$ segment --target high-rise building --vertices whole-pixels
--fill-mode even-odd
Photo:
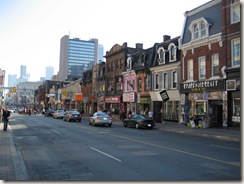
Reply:
[[[104,49],[103,45],[99,44],[98,47],[98,63],[100,63],[104,61]]]
[[[50,66],[47,66],[46,69],[46,74],[45,78],[46,80],[50,80],[51,78],[54,74],[54,67]]]
[[[12,74],[14,75],[9,74],[8,77],[8,87],[13,87],[17,85],[17,74]]]
[[[58,79],[59,81],[70,80],[75,80],[81,78],[84,71],[86,71],[92,68],[92,66],[98,62],[98,39],[91,39],[87,41],[76,38],[70,39],[68,35],[66,35],[61,38],[60,53],[60,61],[59,66]]]
[[[26,66],[25,65],[21,65],[20,68],[20,79],[26,78],[27,75],[26,70]]]

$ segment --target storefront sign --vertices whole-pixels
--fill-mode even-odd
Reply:
[[[209,81],[197,81],[186,83],[180,84],[180,89],[181,93],[192,92],[208,91],[223,90],[225,89],[225,85],[223,80],[213,80]]]
[[[150,102],[151,98],[149,97],[140,97],[140,102],[137,103],[144,104],[150,104]]]
[[[165,101],[169,100],[169,97],[166,91],[167,90],[164,90],[160,92],[161,97],[163,101]]]
[[[124,93],[123,96],[123,102],[135,102],[135,92],[132,92],[128,93]]]
[[[121,96],[111,96],[109,97],[105,97],[104,99],[105,103],[120,103],[121,101]]]

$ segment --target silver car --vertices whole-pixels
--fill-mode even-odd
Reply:
[[[89,120],[89,125],[95,125],[93,126],[99,125],[103,125],[103,126],[107,125],[107,126],[111,127],[112,123],[112,117],[111,117],[105,113],[103,112],[97,112],[93,114],[94,115],[90,117]]]
[[[53,118],[60,119],[58,118],[62,119],[64,117],[65,111],[63,110],[56,110],[53,114]]]

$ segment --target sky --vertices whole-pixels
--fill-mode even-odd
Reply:
[[[181,35],[184,23],[184,13],[210,1],[210,0],[147,0],[125,0],[121,1],[111,0],[0,0],[0,69],[6,70],[5,81],[5,87],[7,83],[8,74],[17,74],[18,79],[20,76],[20,65],[27,65],[27,71],[30,75],[30,81],[39,81],[41,77],[45,77],[45,67],[50,66],[54,67],[54,73],[57,74],[59,68],[60,40],[64,35],[70,35],[70,38],[78,37],[83,40],[88,40],[92,38],[97,38],[100,44],[104,46],[104,55],[116,44],[122,45],[125,41],[129,47],[135,47],[135,43],[142,43],[144,49],[152,47],[154,43],[163,41],[163,35],[169,35],[173,38]]]

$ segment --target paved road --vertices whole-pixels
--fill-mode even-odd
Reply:
[[[111,128],[107,127],[97,127],[89,126],[85,117],[81,123],[70,123],[46,117],[38,116],[16,116],[10,124],[16,151],[20,160],[20,165],[23,172],[23,180],[68,180],[103,181],[177,181],[228,180],[240,180],[240,142],[236,141],[226,141],[199,136],[182,134],[171,132],[161,130],[159,127],[153,130],[139,130],[132,128],[124,128],[117,120]]]

